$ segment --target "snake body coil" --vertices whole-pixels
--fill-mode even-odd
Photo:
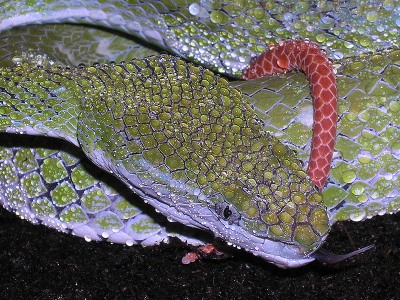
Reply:
[[[78,2],[69,2],[67,7],[47,1],[41,9],[17,1],[0,4],[0,129],[5,132],[58,137],[79,146],[94,163],[113,174],[171,220],[209,231],[231,243],[284,267],[300,266],[313,260],[310,255],[326,237],[332,222],[345,219],[360,220],[377,214],[397,212],[400,208],[399,187],[399,107],[398,76],[399,49],[392,49],[370,54],[362,54],[374,49],[370,40],[383,28],[388,36],[376,42],[382,47],[395,46],[397,38],[394,33],[397,10],[386,5],[378,12],[386,18],[367,17],[367,23],[359,21],[359,9],[375,7],[373,1],[353,10],[342,4],[348,18],[348,26],[338,26],[343,14],[329,3],[317,5],[320,10],[310,17],[307,8],[294,5],[299,11],[291,15],[282,12],[280,6],[257,1],[239,4],[212,2],[191,2],[180,6],[169,1],[129,4],[122,1],[109,6],[93,1],[84,10]],[[113,189],[80,163],[82,152],[76,156],[58,150],[22,148],[14,141],[0,151],[1,203],[4,207],[35,223],[41,223],[93,240],[105,239],[118,243],[152,245],[175,235],[194,244],[201,242],[185,233],[167,231],[159,221],[148,216],[131,201],[132,194]],[[231,83],[207,70],[166,55],[131,61],[132,56],[142,57],[149,51],[125,38],[94,28],[82,28],[75,25],[50,25],[18,27],[39,21],[43,23],[80,22],[110,27],[128,33],[223,73],[237,77],[255,55],[264,51],[266,44],[293,37],[303,36],[329,45],[331,57],[338,59],[355,55],[360,57],[335,62],[338,69],[339,123],[332,172],[322,196],[316,191],[291,148],[295,149],[299,158],[305,161],[310,143],[310,116],[312,111],[304,77],[286,74],[284,82],[278,77]],[[290,147],[284,146],[267,131],[275,134]],[[362,36],[349,30],[360,25]],[[88,66],[65,67],[84,61]],[[112,60],[119,63],[92,64]]]

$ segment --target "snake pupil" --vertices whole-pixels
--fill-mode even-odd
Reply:
[[[226,208],[224,210],[223,215],[224,219],[228,219],[232,214],[232,212],[229,207],[230,206],[226,206]]]

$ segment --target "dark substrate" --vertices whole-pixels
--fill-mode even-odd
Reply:
[[[293,270],[282,270],[242,252],[233,252],[233,256],[221,260],[207,259],[188,265],[181,265],[181,258],[191,249],[183,243],[175,241],[171,244],[145,248],[138,246],[130,247],[102,242],[87,242],[80,238],[60,233],[42,226],[36,226],[20,219],[0,207],[0,299],[198,299],[396,299],[400,298],[400,214],[378,217],[359,223],[344,222],[335,225],[324,248],[332,252],[345,253],[366,245],[375,244],[375,249],[341,263],[327,266],[317,263]]]

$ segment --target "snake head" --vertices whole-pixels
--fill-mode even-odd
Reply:
[[[228,82],[209,71],[185,62],[178,58],[165,55],[119,65],[107,65],[87,69],[87,74],[82,74],[91,97],[83,102],[83,109],[78,126],[78,139],[85,153],[99,166],[112,172],[149,203],[170,219],[191,226],[207,230],[231,244],[245,249],[283,267],[297,266],[313,260],[309,255],[322,243],[330,228],[326,210],[318,193],[294,153],[266,131],[251,105],[244,101],[240,92],[230,87]],[[87,85],[88,78],[93,82]]]
[[[236,183],[225,186],[222,190],[222,198],[215,205],[215,210],[220,224],[217,235],[230,242],[282,267],[293,267],[305,264],[315,259],[311,254],[319,248],[328,234],[330,228],[326,210],[322,204],[321,196],[317,193],[306,194],[294,193],[287,198],[282,197],[278,200],[273,196],[261,198],[257,191],[257,186],[250,190],[243,186]]]

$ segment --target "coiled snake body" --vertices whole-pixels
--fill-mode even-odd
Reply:
[[[0,127],[2,131],[62,138],[80,147],[95,164],[112,173],[169,219],[193,227],[210,231],[215,235],[283,267],[300,266],[313,260],[310,254],[319,247],[335,220],[360,220],[377,214],[398,212],[399,208],[399,100],[397,75],[400,52],[397,48],[397,5],[380,6],[371,1],[351,10],[352,18],[344,17],[347,3],[338,8],[316,2],[313,13],[301,5],[284,1],[293,13],[267,2],[224,3],[211,1],[186,3],[180,6],[167,0],[133,4],[118,1],[108,5],[92,2],[82,7],[82,3],[68,2],[68,8],[61,3],[48,1],[37,5],[9,1],[1,4]],[[159,243],[175,235],[192,243],[201,243],[197,239],[179,232],[169,232],[164,225],[146,214],[132,202],[81,165],[78,157],[59,150],[6,147],[1,149],[1,202],[4,207],[35,223],[41,223],[93,240],[107,239],[113,242],[148,245]],[[309,145],[312,108],[305,79],[297,74],[248,81],[229,82],[204,68],[189,64],[179,58],[166,55],[140,59],[152,52],[122,36],[93,27],[80,27],[76,25],[28,25],[38,23],[82,23],[109,27],[135,36],[231,77],[238,77],[252,57],[264,51],[265,45],[289,38],[307,38],[326,45],[338,70],[339,122],[332,172],[321,196],[308,179],[293,151],[281,144],[270,132],[289,145],[302,160],[306,160]],[[374,47],[389,49],[377,51],[371,47],[377,36],[386,36],[374,42]],[[83,62],[88,66],[64,67]],[[370,9],[366,21],[361,11]]]

